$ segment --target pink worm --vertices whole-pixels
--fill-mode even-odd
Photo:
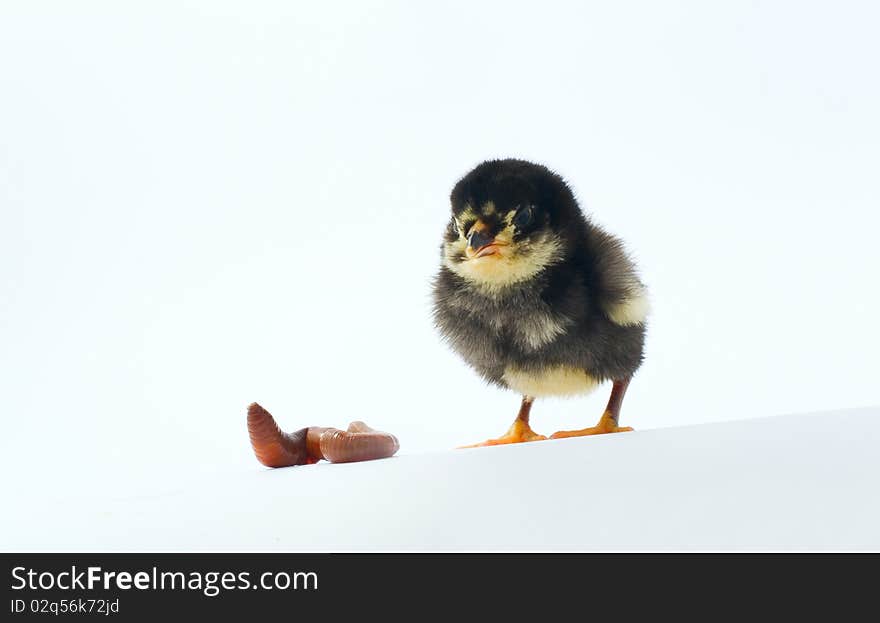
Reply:
[[[318,427],[303,428],[292,433],[285,433],[278,426],[272,415],[257,403],[253,403],[248,408],[247,425],[252,446],[258,461],[269,467],[282,467],[315,463],[323,458],[333,463],[371,460],[390,457],[399,450],[399,443],[394,435],[372,429],[363,422],[353,421],[345,431],[336,428]]]

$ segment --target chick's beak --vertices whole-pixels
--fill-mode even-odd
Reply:
[[[466,249],[466,254],[469,259],[474,259],[490,255],[494,255],[498,253],[498,248],[500,245],[494,238],[488,235],[485,227],[479,220],[472,230],[468,238],[468,245]]]

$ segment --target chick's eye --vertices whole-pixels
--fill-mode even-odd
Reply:
[[[517,228],[521,229],[532,223],[534,212],[534,205],[527,205],[518,209],[518,210],[513,219],[513,223]]]

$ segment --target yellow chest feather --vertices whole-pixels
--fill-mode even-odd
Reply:
[[[587,393],[593,390],[598,385],[598,381],[582,370],[565,366],[559,366],[543,369],[539,371],[526,371],[511,366],[504,371],[503,379],[508,387],[522,394],[534,397],[551,396],[568,396]]]

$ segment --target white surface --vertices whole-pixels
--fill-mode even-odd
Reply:
[[[39,498],[4,512],[0,547],[29,550],[391,551],[770,550],[880,550],[880,408],[821,414],[787,416],[586,438],[398,457],[386,460],[344,465],[322,464],[273,470],[255,467],[235,477],[219,477],[169,494],[117,496],[91,505],[86,497],[68,505]]]
[[[485,386],[439,343],[429,319],[429,293],[451,186],[472,165],[487,157],[515,155],[544,162],[568,177],[586,209],[632,248],[654,297],[645,364],[633,383],[623,409],[625,423],[644,429],[785,413],[880,404],[876,359],[880,218],[880,81],[875,80],[880,4],[864,2],[789,3],[621,2],[617,3],[39,2],[4,0],[0,4],[0,489],[5,508],[36,495],[138,496],[208,477],[237,477],[253,467],[243,419],[247,403],[259,400],[288,430],[310,425],[343,425],[356,417],[399,435],[404,454],[445,449],[502,433],[517,410],[518,397]],[[600,412],[608,393],[604,387],[587,399],[536,404],[535,426],[544,431],[582,426]]]

